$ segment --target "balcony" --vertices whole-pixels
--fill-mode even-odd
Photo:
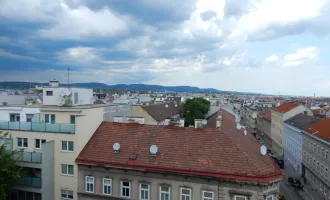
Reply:
[[[41,186],[41,179],[42,178],[38,177],[22,176],[18,182],[18,185],[23,186],[31,187],[35,187],[40,188]]]
[[[24,162],[31,163],[41,164],[42,160],[41,157],[42,159],[42,154],[39,152],[23,152],[15,154],[14,153],[14,158],[19,160],[16,161],[20,162]]]
[[[64,133],[70,134],[74,134],[75,132],[75,125],[73,124],[52,124],[33,122],[16,122],[4,121],[0,121],[0,129],[9,130],[31,131],[42,132]]]

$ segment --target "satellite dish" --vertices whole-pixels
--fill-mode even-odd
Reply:
[[[165,108],[168,108],[168,104],[165,104]]]
[[[175,104],[175,108],[176,107],[179,105]]]
[[[241,128],[241,126],[238,122],[237,124],[237,129],[240,130]]]
[[[66,92],[66,96],[70,96],[72,92],[70,89]]]
[[[202,124],[204,127],[207,123],[207,120],[205,119],[202,120]]]
[[[267,151],[267,150],[266,146],[262,145],[260,149],[261,155],[266,155]]]
[[[158,149],[157,145],[151,145],[150,149],[150,153],[153,155],[156,155],[158,151]]]
[[[247,135],[247,130],[244,130],[244,135]]]
[[[113,146],[114,151],[117,151],[115,152],[119,151],[120,147],[120,144],[118,143],[114,143]]]

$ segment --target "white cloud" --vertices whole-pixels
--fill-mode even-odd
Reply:
[[[267,63],[271,63],[275,62],[280,58],[276,55],[274,54],[270,56],[265,59],[265,60]]]
[[[314,47],[310,47],[306,48],[301,48],[296,50],[296,53],[286,55],[284,58],[284,61],[294,61],[304,59],[314,59],[319,55],[320,51],[318,48]]]

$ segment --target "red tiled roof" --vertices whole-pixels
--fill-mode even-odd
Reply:
[[[179,108],[178,104],[173,102],[168,102],[170,103],[158,104],[153,104],[146,106],[142,106],[143,109],[153,118],[157,121],[162,121],[171,117],[175,115],[179,114]],[[167,104],[167,108],[166,106]]]
[[[299,105],[291,103],[285,103],[273,109],[277,112],[284,113],[285,113],[289,111],[298,106],[299,106]]]
[[[258,115],[269,121],[271,121],[271,110],[266,110],[268,111],[259,112]]]
[[[327,119],[322,119],[322,120],[316,123],[311,125],[304,129],[305,131],[310,133],[325,140],[330,142],[330,118],[325,118]]]
[[[234,116],[225,111],[221,111],[223,116],[221,129],[210,128],[198,129],[178,127],[148,125],[107,122],[103,122],[99,127],[81,152],[76,160],[77,163],[86,164],[101,164],[99,165],[133,168],[156,171],[203,176],[265,183],[282,178],[282,174],[280,170],[268,155],[264,156],[260,156],[260,145],[252,134],[248,133],[246,137],[243,133],[243,130],[237,132]],[[156,157],[150,156],[149,149],[152,144],[157,145],[159,150]],[[119,142],[121,146],[118,154],[114,153],[112,147],[115,142]],[[128,158],[133,154],[137,154],[137,160],[131,160]]]

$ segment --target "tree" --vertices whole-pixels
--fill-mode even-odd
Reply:
[[[181,118],[182,116],[185,120],[185,126],[187,127],[191,125],[194,125],[194,120],[197,119],[203,119],[210,109],[210,102],[201,97],[199,98],[187,99],[181,106]]]
[[[220,101],[218,99],[216,102],[216,106],[220,106]]]
[[[4,133],[0,131],[0,199],[7,199],[8,196],[11,191],[16,184],[20,177],[21,170],[22,169],[16,166],[17,160],[20,157],[14,156],[20,152],[16,151],[8,151],[5,146],[6,146],[6,141],[5,139],[8,134],[9,133]]]

